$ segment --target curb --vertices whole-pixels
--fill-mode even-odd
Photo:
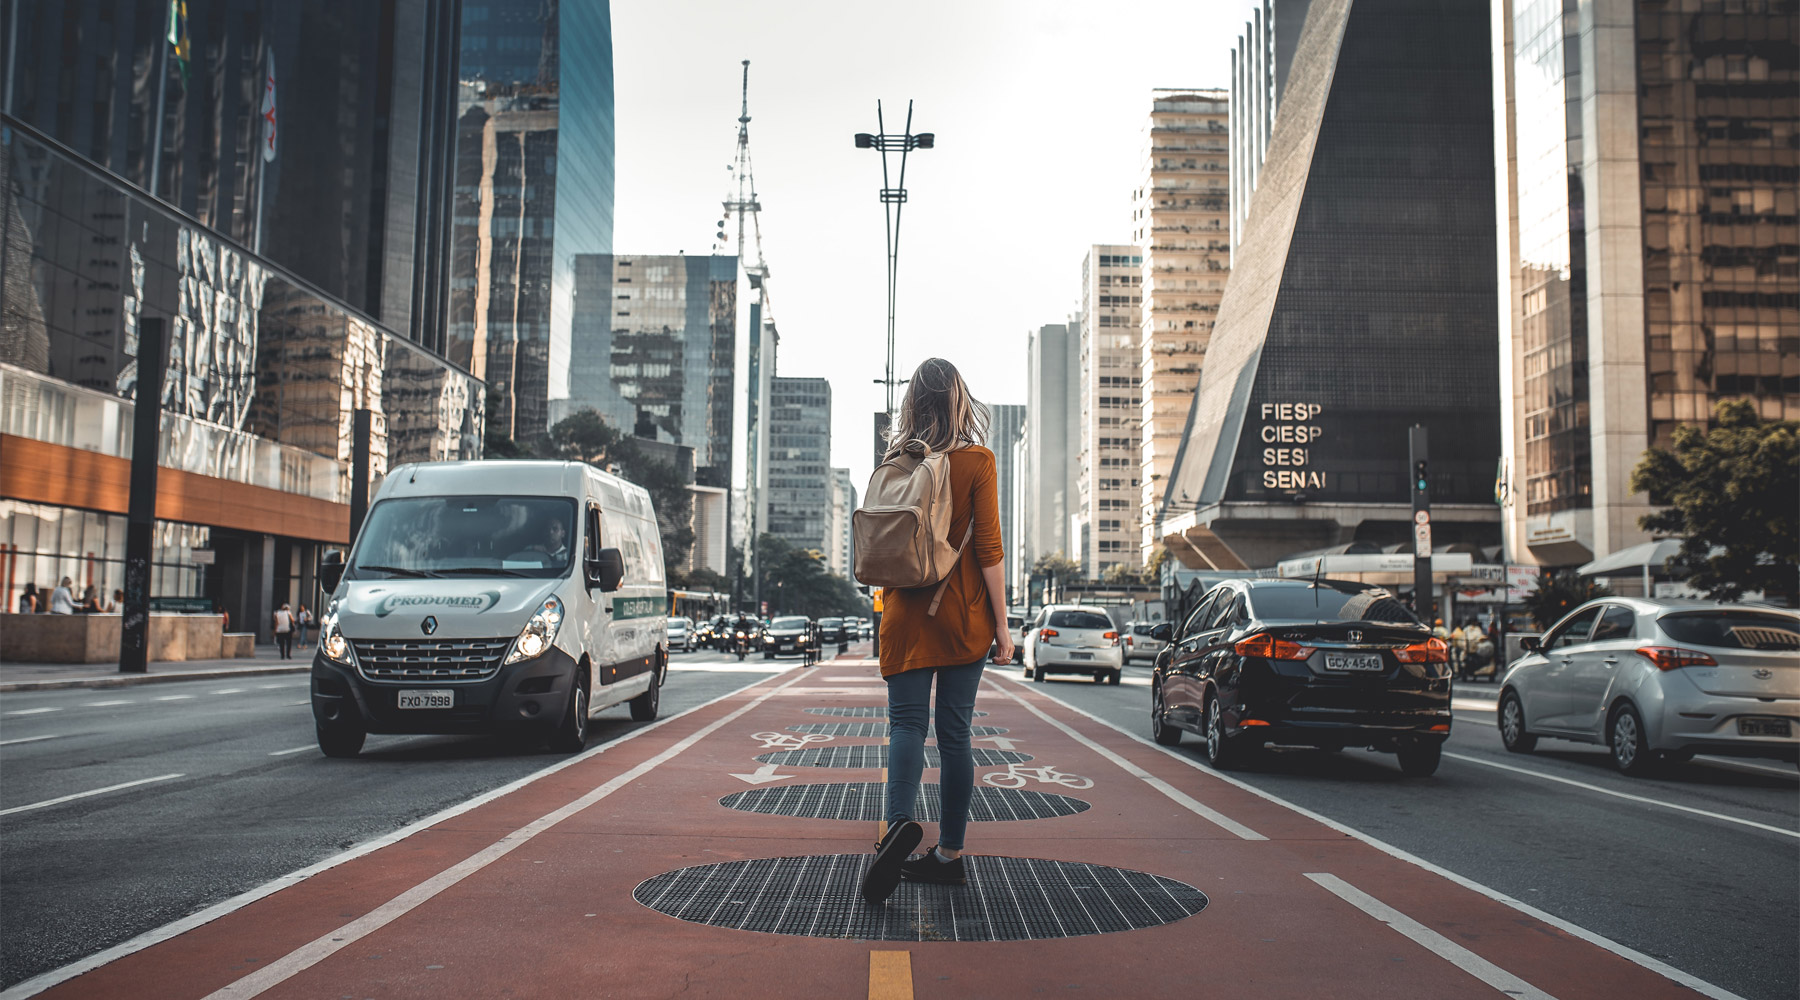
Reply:
[[[154,683],[190,680],[214,680],[239,677],[277,675],[311,672],[309,663],[302,665],[237,668],[196,671],[170,672],[138,675],[122,674],[107,676],[8,682],[0,682],[0,693],[66,689],[123,687]]]

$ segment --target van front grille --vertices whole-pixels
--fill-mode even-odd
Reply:
[[[496,673],[512,639],[499,638],[458,640],[350,640],[356,655],[358,669],[366,679],[378,681],[478,681],[488,679]]]

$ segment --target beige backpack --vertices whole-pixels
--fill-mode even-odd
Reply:
[[[951,545],[948,537],[952,518],[951,472],[948,452],[933,453],[923,440],[909,440],[900,454],[881,463],[870,477],[863,504],[852,515],[855,578],[863,584],[895,588],[916,588],[939,584],[927,614],[935,616],[950,574],[973,534],[973,518],[959,548]]]

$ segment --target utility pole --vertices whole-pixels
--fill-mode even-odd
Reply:
[[[1414,539],[1414,611],[1428,626],[1432,624],[1433,587],[1428,440],[1427,427],[1415,425],[1409,429],[1409,456],[1412,475],[1411,481]]]
[[[146,673],[149,651],[151,578],[160,439],[161,403],[167,356],[164,318],[143,316],[138,323],[137,368],[126,532],[124,598],[119,665],[120,673]]]
[[[909,100],[906,123],[901,134],[886,134],[881,104],[878,100],[878,134],[856,133],[855,140],[856,148],[873,148],[882,152],[883,184],[880,194],[886,220],[887,276],[886,356],[885,377],[873,381],[884,385],[886,393],[886,412],[891,415],[895,409],[894,390],[906,380],[895,380],[895,325],[898,247],[902,209],[907,200],[905,177],[907,154],[914,149],[930,149],[935,147],[935,133],[911,134],[912,104]],[[888,156],[891,151],[900,153],[897,183],[891,183]]]

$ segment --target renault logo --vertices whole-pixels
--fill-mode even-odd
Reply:
[[[1361,643],[1363,640],[1363,633],[1358,630],[1352,630],[1347,633],[1348,641],[1352,643]]]
[[[428,636],[434,634],[438,627],[438,622],[435,616],[426,616],[421,623],[421,629],[424,634]]]

